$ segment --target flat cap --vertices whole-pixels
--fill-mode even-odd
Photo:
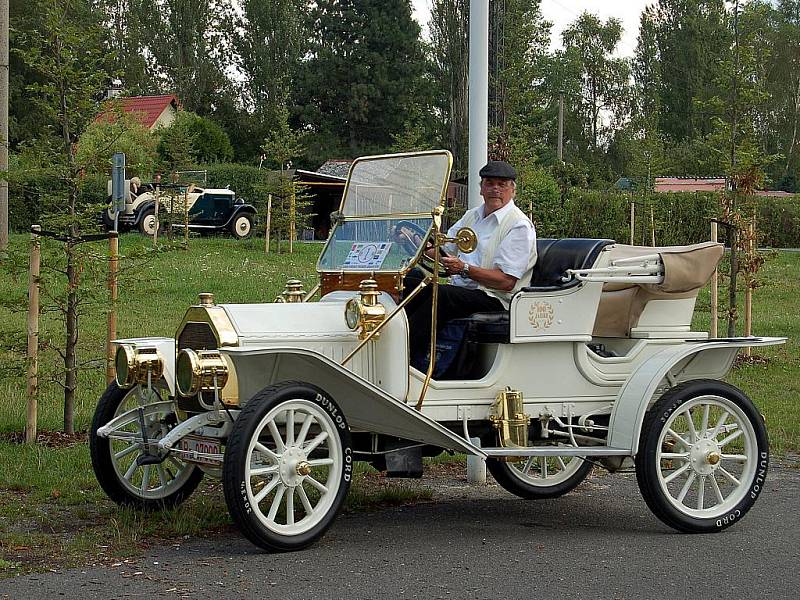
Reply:
[[[489,161],[484,167],[480,169],[479,174],[481,178],[490,178],[488,177],[516,180],[517,175],[515,169],[508,163],[504,161]]]

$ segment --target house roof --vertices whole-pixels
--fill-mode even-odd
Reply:
[[[723,177],[705,178],[663,177],[656,177],[654,184],[654,192],[685,192],[718,191],[726,189],[726,179]]]
[[[343,178],[347,178],[351,166],[354,160],[344,159],[330,159],[317,169],[317,173]]]
[[[171,105],[177,110],[181,105],[176,95],[161,95],[159,96],[139,96],[118,98],[113,101],[117,104],[124,113],[135,114],[139,119],[142,125],[147,128],[152,128],[165,109]],[[113,122],[115,116],[109,107],[97,117],[95,121],[104,122]]]

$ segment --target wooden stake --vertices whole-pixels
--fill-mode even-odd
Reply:
[[[631,201],[630,210],[630,245],[634,245],[634,238],[635,216],[635,203]]]
[[[718,272],[716,267],[711,278],[711,297],[710,301],[711,321],[710,334],[711,338],[718,338],[718,301],[719,291]],[[716,242],[718,241],[718,223],[715,221],[711,221],[711,241]]]
[[[153,238],[153,246],[157,248],[158,238],[158,232],[160,225],[159,221],[160,199],[160,187],[161,186],[157,185],[155,195],[155,228]]]
[[[752,314],[753,278],[755,274],[751,272],[749,275],[745,292],[745,313],[744,334],[746,337],[752,335]],[[755,240],[755,216],[748,227],[749,235],[747,248],[750,264],[753,264],[753,259],[756,251]],[[745,351],[746,356],[752,356],[752,347],[748,346]]]
[[[27,354],[28,364],[27,397],[25,440],[27,444],[35,444],[37,436],[38,402],[38,349],[39,327],[39,281],[41,258],[41,245],[38,233],[42,228],[36,224],[32,229],[28,295],[29,301],[27,324]]]
[[[186,188],[184,195],[184,205],[183,203],[184,211],[184,243],[188,249],[189,235],[189,230],[188,226],[189,222],[188,213],[189,210],[188,205],[188,197],[189,191],[193,186],[193,184]]]
[[[114,349],[111,341],[117,338],[117,319],[116,308],[118,296],[118,269],[119,247],[119,240],[117,232],[111,232],[109,239],[109,253],[108,284],[110,303],[107,320],[106,361],[106,375],[107,383],[111,383],[115,379],[114,356]]]
[[[296,213],[295,215],[296,207],[296,201],[295,186],[293,181],[292,183],[292,189],[290,199],[290,216],[289,239],[289,253],[293,253],[293,243],[295,238],[296,232]]]
[[[650,207],[651,235],[651,246],[654,247],[656,246],[655,228],[654,219],[654,210],[652,204]]]
[[[265,230],[265,253],[269,253],[270,249],[270,235],[271,223],[272,201],[272,194],[269,194],[268,197],[267,210]]]

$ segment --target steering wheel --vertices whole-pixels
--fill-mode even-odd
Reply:
[[[414,222],[406,220],[401,220],[394,226],[394,235],[398,242],[405,250],[411,254],[416,254],[419,248],[427,238],[427,232]],[[419,265],[423,269],[440,277],[448,277],[449,275],[440,264],[436,271],[433,259],[423,252]],[[449,256],[441,247],[439,250],[440,256]]]

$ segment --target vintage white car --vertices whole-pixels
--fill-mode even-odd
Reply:
[[[203,293],[178,326],[176,337],[117,340],[116,378],[99,401],[90,436],[92,463],[101,486],[116,503],[149,509],[176,505],[190,495],[205,474],[221,479],[230,514],[247,539],[272,552],[301,549],[316,541],[334,521],[351,484],[355,461],[367,461],[393,476],[420,476],[424,457],[448,450],[483,458],[499,485],[525,499],[557,497],[575,488],[597,464],[613,472],[632,458],[644,500],[661,521],[683,532],[717,532],[742,519],[762,492],[770,454],[763,417],[743,391],[719,380],[728,372],[740,347],[780,344],[785,338],[712,339],[690,328],[696,298],[722,255],[722,246],[711,243],[669,248],[634,247],[596,239],[539,239],[537,264],[530,285],[515,296],[508,312],[475,315],[458,323],[463,338],[443,349],[431,337],[432,357],[420,370],[410,365],[406,302],[425,286],[431,286],[435,303],[440,248],[473,251],[475,234],[464,229],[451,239],[441,232],[441,217],[452,158],[444,151],[361,158],[353,163],[336,223],[318,261],[319,287],[306,293],[297,281],[290,281],[278,302],[240,305],[216,303],[211,293]],[[426,261],[424,239],[433,244],[434,255],[420,289],[403,290],[403,276]]]

